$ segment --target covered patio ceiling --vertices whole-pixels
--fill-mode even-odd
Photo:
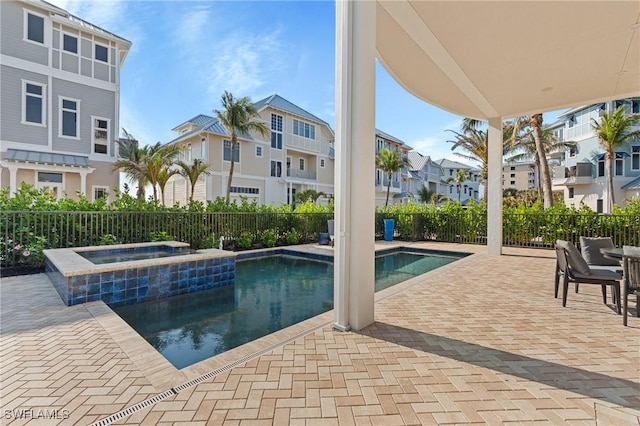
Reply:
[[[463,116],[486,120],[492,117],[513,117],[607,100],[640,95],[640,1],[414,1],[378,0],[376,10],[376,46],[379,60],[390,74],[407,90],[419,98],[448,111]]]

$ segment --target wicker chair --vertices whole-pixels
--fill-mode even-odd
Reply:
[[[627,326],[628,301],[628,297],[630,294],[636,296],[636,316],[640,318],[640,247],[623,246],[623,286],[622,291],[623,313],[623,325]]]

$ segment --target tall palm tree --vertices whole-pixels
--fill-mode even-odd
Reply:
[[[537,157],[540,164],[540,170],[542,175],[543,193],[543,202],[544,208],[548,208],[552,206],[553,202],[551,179],[551,175],[548,163],[543,136],[543,132],[542,128],[543,118],[542,114],[540,113],[529,116],[529,123],[533,136],[536,148]]]
[[[426,187],[422,187],[417,191],[417,195],[424,204],[429,203],[435,206],[440,202],[445,200],[448,198],[442,194],[435,191],[431,190]]]
[[[447,131],[451,132],[455,135],[455,139],[446,141],[453,144],[451,150],[461,149],[464,153],[454,152],[458,156],[481,164],[480,178],[484,183],[484,199],[487,200],[488,190],[487,180],[488,174],[488,132],[472,128],[465,133],[461,133],[448,129]],[[508,132],[503,132],[503,156],[514,150]]]
[[[403,168],[409,165],[408,159],[402,156],[398,150],[391,150],[387,148],[382,148],[376,155],[376,167],[380,169],[387,174],[387,193],[385,207],[387,207],[390,193],[390,189],[393,173],[400,171]]]
[[[533,132],[530,130],[515,137],[515,143],[514,150],[519,152],[506,159],[507,162],[511,162],[524,161],[534,159],[535,172],[537,177],[537,192],[542,199],[542,181],[541,176],[542,172],[540,167],[541,163],[536,144]],[[551,153],[569,148],[574,148],[577,144],[572,141],[562,141],[557,138],[551,128],[546,127],[542,129],[541,135],[545,154],[545,158]]]
[[[592,118],[592,125],[601,146],[605,151],[606,166],[607,174],[609,201],[609,212],[613,212],[613,207],[615,203],[614,197],[613,176],[613,164],[615,156],[615,150],[632,141],[640,138],[640,130],[635,130],[631,128],[636,125],[640,119],[640,115],[630,114],[625,114],[624,106],[620,106],[612,113],[603,112],[599,120]]]
[[[268,129],[264,122],[258,121],[258,114],[249,97],[245,97],[238,99],[234,98],[231,93],[225,91],[221,98],[222,106],[223,110],[215,110],[214,112],[220,122],[231,134],[231,147],[229,177],[227,184],[226,196],[226,200],[229,201],[235,164],[235,158],[234,154],[237,149],[238,139],[238,134],[243,135],[248,135],[251,131],[259,132],[264,138],[268,133]]]
[[[139,147],[139,141],[124,129],[123,130],[125,137],[116,140],[118,148],[118,159],[112,164],[112,171],[120,171],[124,172],[129,180],[137,183],[137,199],[145,199],[145,189],[147,182],[142,172],[141,166],[142,160],[148,153],[148,147]]]
[[[190,191],[189,202],[193,201],[195,186],[201,175],[205,174],[205,175],[209,174],[208,169],[209,165],[205,163],[202,159],[193,159],[193,163],[189,164],[179,160],[176,164],[179,168],[179,174],[189,181],[190,185]]]
[[[461,170],[457,170],[456,175],[447,179],[448,184],[449,183],[454,183],[456,186],[458,190],[458,202],[461,202],[461,191],[463,183],[470,180],[470,177],[468,172],[460,169]]]
[[[174,144],[162,145],[159,141],[156,144],[148,148],[148,151],[145,157],[143,157],[141,167],[142,173],[146,180],[152,187],[154,200],[158,199],[157,189],[165,176],[163,175],[163,171],[169,169],[177,157],[180,153],[182,148]]]

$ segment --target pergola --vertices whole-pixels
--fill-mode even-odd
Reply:
[[[336,160],[335,329],[360,329],[374,322],[374,192],[362,189],[372,187],[375,168],[375,58],[405,89],[423,100],[455,114],[487,121],[489,139],[488,254],[500,256],[502,244],[502,198],[501,183],[502,151],[502,119],[640,95],[640,1],[494,1],[336,0]]]

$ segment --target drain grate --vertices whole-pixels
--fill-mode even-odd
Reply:
[[[173,390],[169,390],[133,405],[122,410],[107,417],[90,424],[90,426],[107,426],[125,417],[127,417],[141,410],[151,406],[169,397],[176,395],[176,394]]]

